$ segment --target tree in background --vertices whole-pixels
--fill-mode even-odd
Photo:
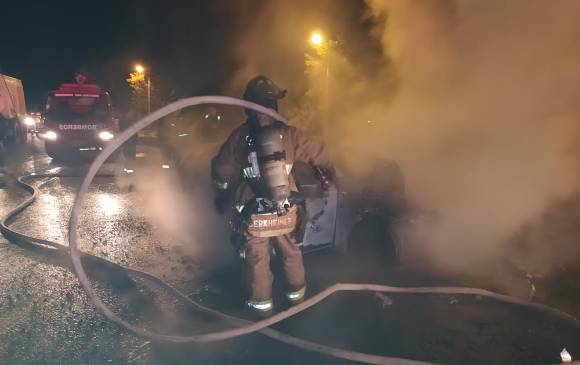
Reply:
[[[307,79],[308,85],[306,90],[295,107],[287,110],[288,115],[293,124],[310,133],[319,135],[323,134],[324,125],[327,120],[330,107],[329,102],[329,82],[330,72],[329,65],[331,54],[332,41],[326,41],[314,46],[310,51],[304,53],[304,72]]]
[[[144,73],[140,73],[135,71],[130,73],[128,78],[126,80],[129,85],[131,92],[130,102],[131,106],[136,113],[140,116],[147,114],[148,104],[148,87],[146,78]],[[150,86],[152,90],[150,90],[151,98],[153,98],[153,84],[151,81]],[[152,105],[154,103],[151,101]]]

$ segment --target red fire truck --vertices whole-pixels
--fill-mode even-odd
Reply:
[[[44,127],[44,132],[40,135],[45,141],[46,153],[54,159],[66,159],[70,157],[86,155],[92,157],[98,153],[108,141],[112,140],[118,131],[118,122],[113,116],[110,95],[98,85],[85,83],[86,78],[78,74],[76,78],[77,83],[63,84],[55,91],[50,92],[47,100]]]

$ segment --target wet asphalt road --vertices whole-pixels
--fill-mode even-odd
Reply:
[[[96,364],[151,363],[151,344],[125,332],[96,313],[84,294],[75,277],[62,260],[48,259],[42,254],[28,250],[7,242],[4,237],[0,237],[0,364]],[[143,203],[136,194],[120,188],[113,178],[102,178],[95,181],[84,208],[79,231],[83,250],[123,265],[147,271],[162,278],[187,293],[198,289],[202,270],[207,270],[200,261],[205,257],[197,248],[188,247],[189,241],[158,233],[157,222],[142,214]],[[26,234],[65,244],[68,216],[75,192],[81,180],[77,178],[48,178],[33,183],[44,183],[41,188],[42,193],[34,205],[21,214],[11,227]],[[131,319],[144,317],[143,322],[161,322],[169,326],[170,320],[155,310],[147,291],[122,274],[100,267],[92,267],[92,273],[97,287],[107,303]],[[42,142],[32,138],[26,146],[10,146],[7,151],[9,173],[14,176],[33,173],[55,173],[83,176],[86,165],[79,161],[64,164],[52,162],[44,152]],[[12,180],[5,189],[0,189],[0,214],[4,215],[24,199],[27,193],[20,190]],[[114,172],[118,165],[108,164],[101,172],[106,173]],[[162,297],[157,302],[167,301],[167,306],[171,307],[173,301]]]
[[[579,331],[551,317],[476,298],[393,296],[366,294],[342,294],[277,326],[280,330],[329,345],[389,356],[398,356],[451,364],[533,364],[556,363],[562,346],[580,355],[580,336]],[[94,310],[65,261],[9,243],[0,236],[0,364],[244,364],[267,363],[298,364],[335,364],[344,362],[294,349],[257,335],[210,345],[182,345],[152,344],[128,333],[106,320]],[[219,225],[219,218],[212,213],[202,217],[199,212],[210,208],[208,201],[198,198],[204,194],[203,188],[191,195],[154,194],[157,185],[139,185],[133,192],[126,189],[127,181],[102,177],[94,182],[83,211],[79,234],[83,250],[120,264],[152,273],[199,300],[235,313],[240,303],[234,261],[222,225],[216,230],[202,230],[202,226]],[[122,272],[91,265],[88,271],[99,294],[119,315],[141,326],[171,334],[189,334],[224,328],[223,324],[182,307],[160,290],[138,280],[132,280]],[[13,227],[27,234],[64,243],[69,212],[80,178],[53,178],[47,180],[38,201],[16,220]],[[26,146],[10,147],[8,170],[14,175],[45,172],[82,174],[85,166],[54,163],[45,155],[41,141],[31,140]],[[312,291],[335,281],[346,272],[347,263],[328,255],[318,254],[306,258]],[[0,215],[4,214],[27,196],[12,183],[0,192]],[[416,279],[394,273],[381,278],[386,282],[415,285],[436,282],[432,277]],[[104,172],[117,172],[120,167],[112,162],[104,168]],[[167,215],[180,222],[174,226],[166,220]],[[182,224],[195,218],[202,223]],[[164,201],[173,207],[168,211],[162,206]],[[151,195],[161,195],[162,201],[151,199]],[[161,172],[155,169],[150,176],[160,176]],[[190,217],[183,207],[195,213]],[[466,284],[449,281],[440,284]],[[160,185],[168,181],[162,177]]]
[[[83,294],[74,275],[69,270],[38,255],[9,243],[2,236],[0,248],[0,330],[0,364],[25,364],[122,363],[128,360],[131,353],[142,347],[143,341],[127,334],[107,322],[95,312]],[[66,212],[71,202],[71,187],[54,180],[45,187],[44,192],[32,210],[27,211],[15,222],[14,227],[28,234],[62,242],[66,231]],[[8,170],[15,175],[49,170],[58,171],[59,166],[51,164],[51,159],[42,153],[42,144],[38,143],[19,148],[8,148]],[[23,199],[26,195],[11,183],[7,188],[0,190],[1,209],[2,216]]]

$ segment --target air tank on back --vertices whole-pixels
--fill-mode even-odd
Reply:
[[[286,169],[286,155],[284,147],[284,136],[280,128],[274,126],[271,126],[260,129],[256,136],[256,150],[260,168],[261,182],[266,197],[276,203],[278,212],[282,212],[289,207],[288,199],[290,195],[290,186],[288,173]]]

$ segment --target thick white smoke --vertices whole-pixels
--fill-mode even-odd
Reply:
[[[578,185],[580,157],[573,147],[579,140],[579,119],[580,51],[573,45],[580,37],[580,27],[574,15],[580,8],[577,2],[562,2],[550,7],[543,1],[483,2],[460,1],[455,3],[431,1],[410,2],[398,1],[370,1],[374,14],[387,13],[381,39],[385,51],[391,58],[399,86],[391,104],[376,111],[385,122],[384,133],[375,146],[401,162],[407,175],[411,195],[423,204],[437,210],[441,219],[433,234],[433,245],[427,249],[438,262],[447,265],[469,267],[483,259],[497,255],[506,241],[523,223],[536,217],[554,197],[569,195]]]
[[[372,157],[392,158],[400,163],[406,176],[410,197],[424,207],[436,210],[439,220],[428,243],[420,250],[442,267],[464,269],[502,256],[510,239],[525,223],[537,218],[553,198],[569,196],[578,186],[580,169],[578,145],[580,133],[580,21],[580,3],[573,1],[547,2],[539,0],[495,1],[370,0],[353,12],[353,2],[331,2],[320,5],[326,11],[318,11],[319,18],[338,35],[355,31],[351,17],[356,16],[360,29],[366,29],[367,42],[377,44],[381,52],[360,51],[355,57],[352,53],[353,44],[340,44],[331,54],[331,128],[326,128],[325,139],[352,170],[362,170]],[[323,99],[322,75],[305,77],[283,62],[305,52],[297,43],[279,43],[291,36],[303,43],[309,29],[318,26],[305,1],[271,1],[240,33],[237,54],[243,65],[239,79],[250,77],[248,70],[266,73],[296,93],[301,93],[301,81],[309,86],[304,94]],[[336,15],[334,21],[327,14]]]

